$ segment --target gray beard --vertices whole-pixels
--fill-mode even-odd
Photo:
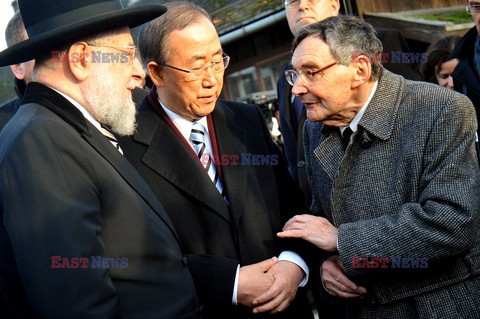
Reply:
[[[136,107],[132,99],[131,94],[123,98],[117,94],[118,88],[118,82],[116,83],[114,78],[106,72],[99,71],[88,84],[84,96],[87,102],[92,108],[96,119],[102,124],[108,127],[114,132],[122,136],[134,135],[136,126]],[[124,91],[126,88],[122,88]]]

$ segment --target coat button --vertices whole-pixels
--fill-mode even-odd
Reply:
[[[301,168],[305,166],[305,161],[302,160],[298,162],[297,165],[298,168]]]

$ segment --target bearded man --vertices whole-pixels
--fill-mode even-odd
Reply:
[[[119,1],[91,0],[69,0],[52,2],[45,0],[19,0],[18,4],[26,27],[29,39],[0,52],[0,66],[36,59],[33,81],[29,83],[20,108],[0,133],[0,242],[0,301],[3,305],[2,318],[199,318],[199,307],[194,284],[170,219],[147,185],[123,156],[111,131],[121,135],[132,134],[135,128],[135,107],[131,98],[138,72],[134,65],[136,51],[129,29],[161,15],[167,10],[160,4],[123,9]]]

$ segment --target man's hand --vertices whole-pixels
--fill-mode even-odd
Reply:
[[[284,226],[282,232],[277,233],[277,236],[284,238],[286,237],[301,238],[312,243],[321,249],[330,252],[336,251],[337,238],[338,234],[338,229],[334,226],[325,218],[306,214],[294,216]]]
[[[256,306],[253,311],[255,313],[267,312],[272,313],[276,313],[284,311],[294,299],[298,288],[299,284],[305,275],[304,271],[297,265],[289,261],[280,261],[272,267],[267,273],[274,276],[275,280],[270,289],[253,300],[253,305]]]
[[[276,256],[259,263],[241,267],[239,273],[237,300],[238,304],[253,308],[253,302],[254,298],[262,294],[270,288],[274,281],[274,276],[266,271],[270,270],[277,262]]]
[[[346,276],[343,265],[338,255],[333,255],[328,258],[322,263],[321,270],[322,280],[324,287],[327,291],[331,295],[343,298],[357,298],[367,294],[367,290],[363,287],[357,285]]]

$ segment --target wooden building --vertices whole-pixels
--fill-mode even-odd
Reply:
[[[214,10],[209,10],[215,22],[225,52],[231,56],[231,65],[226,69],[223,96],[228,99],[253,102],[260,104],[276,97],[276,84],[278,77],[282,75],[282,69],[289,60],[291,42],[293,38],[287,24],[283,2],[279,0],[243,0],[239,1],[223,1],[230,3],[225,6]],[[411,47],[412,52],[424,52],[428,44],[442,36],[453,33],[463,34],[474,25],[471,18],[465,11],[466,0],[340,0],[343,13],[360,15],[375,26],[380,27],[398,28],[405,36]],[[200,2],[204,5],[210,1],[192,1]]]

